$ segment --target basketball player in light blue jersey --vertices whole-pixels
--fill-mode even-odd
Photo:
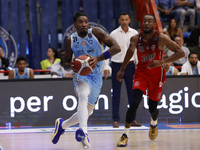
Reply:
[[[33,69],[29,68],[26,68],[26,59],[22,56],[21,56],[17,58],[17,62],[16,64],[17,68],[12,68],[14,69],[9,71],[8,79],[34,79],[34,73]]]
[[[64,133],[64,130],[69,127],[78,123],[79,123],[79,128],[76,132],[75,137],[77,141],[81,143],[82,148],[86,149],[90,147],[90,143],[89,138],[87,132],[87,124],[88,118],[92,112],[98,99],[102,86],[102,82],[103,60],[107,59],[121,51],[119,46],[115,40],[108,34],[98,27],[92,28],[89,29],[88,17],[86,13],[81,12],[77,12],[73,19],[76,32],[73,33],[65,42],[65,47],[66,51],[64,61],[64,68],[73,68],[71,61],[74,53],[75,58],[82,55],[86,55],[90,56],[90,64],[95,67],[92,73],[86,76],[83,76],[76,74],[73,78],[75,88],[75,92],[78,97],[78,105],[77,112],[68,119],[64,121],[62,118],[58,118],[55,122],[55,129],[52,136],[52,141],[55,145],[59,139],[61,134]],[[110,48],[108,51],[104,52],[103,47],[103,43]]]

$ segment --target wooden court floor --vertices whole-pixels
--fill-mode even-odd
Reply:
[[[149,129],[139,130],[135,130],[131,130],[129,137],[128,146],[121,148],[116,146],[118,140],[122,133],[122,130],[104,131],[89,131],[89,136],[91,144],[90,150],[200,150],[200,129],[163,129],[159,130],[157,139],[153,141],[149,140],[148,135]],[[64,133],[61,137],[58,143],[54,145],[51,142],[51,132],[46,132],[42,133],[42,132],[36,133],[38,132],[26,133],[2,133],[0,129],[0,142],[1,150],[80,150],[82,149],[79,144],[75,139],[75,135],[72,131]]]

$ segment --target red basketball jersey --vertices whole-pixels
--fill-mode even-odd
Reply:
[[[135,76],[136,78],[139,74],[139,76],[143,76],[146,80],[151,80],[156,82],[160,82],[164,83],[166,80],[166,74],[164,69],[162,66],[151,68],[153,69],[148,69],[147,67],[153,59],[154,60],[162,60],[163,58],[163,50],[159,50],[158,45],[159,36],[160,32],[156,30],[154,34],[148,42],[144,42],[143,39],[143,32],[140,32],[138,40],[137,48],[137,52],[138,62],[136,71]]]

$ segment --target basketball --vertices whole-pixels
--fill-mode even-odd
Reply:
[[[79,75],[83,75],[84,76],[88,75],[92,72],[94,68],[91,67],[88,60],[91,58],[85,55],[80,55],[82,56],[77,57],[74,62],[73,65],[74,63],[74,68]]]

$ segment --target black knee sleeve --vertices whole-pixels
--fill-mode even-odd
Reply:
[[[157,108],[158,102],[159,101],[154,101],[150,99],[149,99],[148,103],[149,107],[149,111],[151,115],[153,120],[156,120],[158,117],[159,112]]]
[[[129,123],[133,123],[131,122],[135,119],[137,108],[138,108],[142,98],[143,93],[144,92],[138,89],[134,89],[136,90],[133,90],[133,101],[130,107],[127,111],[126,116],[126,122]]]

